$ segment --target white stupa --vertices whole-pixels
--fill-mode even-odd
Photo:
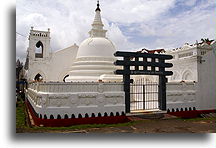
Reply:
[[[116,75],[114,75],[114,71],[116,70],[116,66],[112,63],[117,60],[116,59],[113,54],[117,51],[116,50],[113,44],[106,36],[106,34],[107,30],[104,30],[103,27],[104,26],[101,20],[100,10],[99,6],[99,2],[98,1],[97,5],[95,17],[92,25],[92,29],[89,32],[90,37],[83,41],[80,45],[78,50],[76,59],[73,64],[69,73],[69,77],[66,78],[66,82],[89,81],[100,81],[98,80],[107,81],[121,81],[123,77]]]

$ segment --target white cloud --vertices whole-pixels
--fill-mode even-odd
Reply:
[[[155,39],[154,44],[151,43],[151,45],[147,43],[147,46],[154,48],[175,48],[182,45],[187,42],[191,43],[195,43],[196,40],[200,40],[202,38],[214,38],[215,34],[214,33],[214,27],[216,24],[214,20],[213,19],[215,16],[213,9],[209,9],[209,6],[212,6],[212,2],[208,1],[205,1],[205,3],[201,3],[200,5],[189,10],[181,13],[180,14],[167,17],[167,16],[162,17],[155,21],[151,21],[147,24],[141,24],[139,29],[138,29],[144,38],[148,38],[149,36],[153,36]]]
[[[159,47],[168,48],[176,47],[181,45],[185,42],[193,42],[203,37],[214,37],[214,30],[215,22],[213,22],[214,15],[214,11],[208,9],[209,6],[214,6],[214,2],[211,0],[199,0],[199,6],[195,0],[185,1],[184,5],[192,6],[196,5],[189,10],[180,12],[176,15],[172,15],[169,11],[175,9],[179,11],[177,7],[177,0],[117,0],[119,1],[112,0],[100,1],[102,13],[101,13],[105,27],[108,31],[107,35],[115,44],[118,50],[125,50],[136,49],[140,47],[144,47],[155,48]],[[91,24],[94,18],[96,5],[96,1],[88,0],[63,0],[65,1],[57,0],[39,0],[35,1],[23,0],[17,0],[17,32],[22,34],[28,36],[31,25],[32,26],[39,30],[47,30],[49,27],[51,31],[51,47],[53,51],[65,48],[75,43],[80,44],[84,39],[88,37],[88,32],[91,28]],[[28,44],[27,38],[22,37],[17,34],[17,57],[24,58]]]
[[[137,48],[140,46],[138,45],[137,45],[131,42],[129,42],[128,38],[125,36],[124,36],[122,32],[116,24],[112,23],[109,27],[108,29],[107,36],[116,46],[114,47],[118,48],[116,50],[126,51],[128,50],[132,50],[133,48]]]
[[[194,6],[195,5],[197,0],[185,0],[187,1],[182,1],[183,4],[187,6]]]
[[[174,0],[132,0],[134,1],[128,0],[123,0],[119,1],[114,1],[105,3],[104,5],[103,11],[108,12],[110,13],[103,14],[105,15],[103,16],[109,20],[119,23],[127,24],[134,23],[139,23],[146,22],[150,20],[155,19],[162,13],[166,12],[166,11],[174,6],[175,2]]]

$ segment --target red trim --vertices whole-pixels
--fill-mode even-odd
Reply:
[[[130,121],[125,115],[117,116],[98,117],[81,118],[77,118],[59,119],[44,119],[38,118],[33,108],[29,102],[30,101],[25,101],[27,106],[34,121],[34,124],[38,126],[42,125],[48,127],[59,127],[64,126],[64,127],[73,125],[84,124],[112,124],[128,122]]]
[[[215,113],[216,111],[216,109],[212,109],[214,110],[199,110],[185,111],[172,112],[168,112],[168,114],[173,115],[178,117],[187,118],[192,118],[199,117],[201,113],[202,114]]]

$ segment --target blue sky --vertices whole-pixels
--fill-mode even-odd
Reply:
[[[104,24],[104,28],[108,30],[107,36],[115,45],[117,50],[132,51],[143,48],[152,49],[161,48],[170,49],[179,47],[187,42],[193,44],[197,39],[198,41],[202,38],[215,38],[215,28],[216,24],[215,19],[215,0],[117,0],[100,0],[102,20]],[[34,26],[34,29],[39,30],[47,30],[49,27],[51,31],[51,45],[52,51],[54,51],[65,48],[74,44],[75,43],[79,45],[84,39],[88,37],[88,32],[91,28],[91,24],[94,18],[94,11],[96,7],[96,0],[39,0],[35,1],[31,0],[17,0],[16,15],[16,28],[17,32],[24,36],[17,34],[16,39],[17,57],[23,61],[26,56],[26,52],[28,45],[28,41],[27,37],[31,26]]]

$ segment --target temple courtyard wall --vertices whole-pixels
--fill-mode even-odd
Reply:
[[[192,110],[195,108],[197,110],[216,110],[215,89],[215,49],[208,52],[204,55],[202,57],[199,61],[197,67],[198,82],[173,82],[167,83],[167,108],[171,111],[181,111],[181,110],[185,111]]]
[[[64,119],[67,115],[67,118],[75,118],[90,117],[113,116],[117,116],[125,114],[125,103],[123,87],[123,83],[118,83],[86,82],[76,82],[66,83],[49,82],[45,83],[30,83],[28,88],[26,97],[36,113],[39,118],[45,118],[49,119],[53,118],[55,119],[59,118]]]

